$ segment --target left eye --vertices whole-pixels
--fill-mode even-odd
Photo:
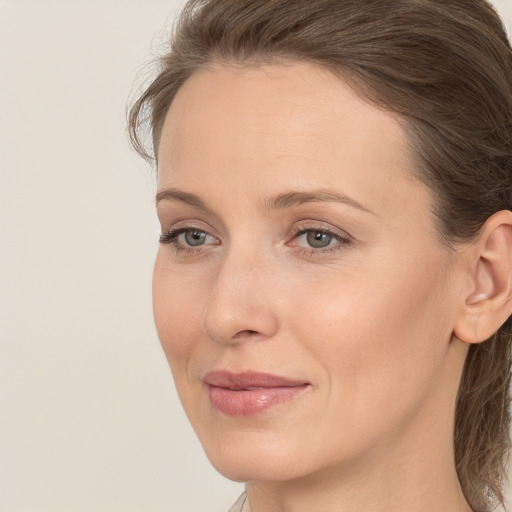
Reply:
[[[318,228],[304,228],[296,233],[292,245],[298,246],[304,248],[318,250],[319,252],[324,249],[333,249],[344,246],[348,246],[350,243],[350,237],[348,236],[344,237],[329,230]]]

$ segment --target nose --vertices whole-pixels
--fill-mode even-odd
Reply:
[[[216,342],[226,344],[236,344],[246,340],[264,340],[273,337],[279,329],[278,313],[276,309],[277,295],[277,284],[270,267],[263,259],[248,255],[243,255],[239,252],[228,255],[224,260],[221,267],[212,284],[205,308],[203,320],[203,330],[207,336]]]

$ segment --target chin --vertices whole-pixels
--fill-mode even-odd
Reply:
[[[287,481],[302,477],[311,472],[313,464],[308,464],[300,445],[290,440],[276,439],[271,440],[266,436],[255,436],[253,432],[246,432],[233,435],[228,439],[221,440],[217,439],[211,443],[202,441],[205,452],[209,460],[216,470],[228,479],[238,482],[259,481]]]
[[[249,460],[242,458],[225,458],[209,459],[215,469],[221,474],[228,479],[237,482],[262,481],[272,481],[276,482],[283,481],[287,481],[304,476],[296,471],[292,471],[290,467],[285,467],[274,458],[265,460],[264,455],[259,456],[257,455]]]

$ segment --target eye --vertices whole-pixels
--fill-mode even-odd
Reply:
[[[195,230],[188,230],[183,233],[186,244],[192,246],[199,246],[204,244],[207,238],[207,233],[203,231]]]
[[[308,251],[309,255],[321,254],[327,252],[333,252],[341,249],[349,245],[352,241],[351,237],[347,234],[338,233],[327,228],[316,226],[302,226],[297,229],[293,238],[288,245],[296,247],[302,251]]]
[[[219,245],[219,240],[211,235],[206,231],[196,227],[181,227],[179,228],[171,229],[169,232],[160,236],[160,243],[173,245],[174,249],[178,251],[182,250],[184,251],[198,249],[206,245]]]
[[[331,235],[323,231],[315,231],[311,230],[304,233],[307,243],[310,247],[319,249],[324,248],[330,245],[334,237]]]

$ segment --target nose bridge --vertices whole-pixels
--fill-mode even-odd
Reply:
[[[203,322],[205,332],[217,342],[232,343],[248,338],[255,339],[263,339],[271,337],[277,329],[278,325],[276,312],[273,307],[271,279],[268,279],[269,263],[262,251],[255,252],[253,244],[252,248],[246,247],[238,249],[232,247],[224,256],[217,275],[214,280],[206,305]]]

